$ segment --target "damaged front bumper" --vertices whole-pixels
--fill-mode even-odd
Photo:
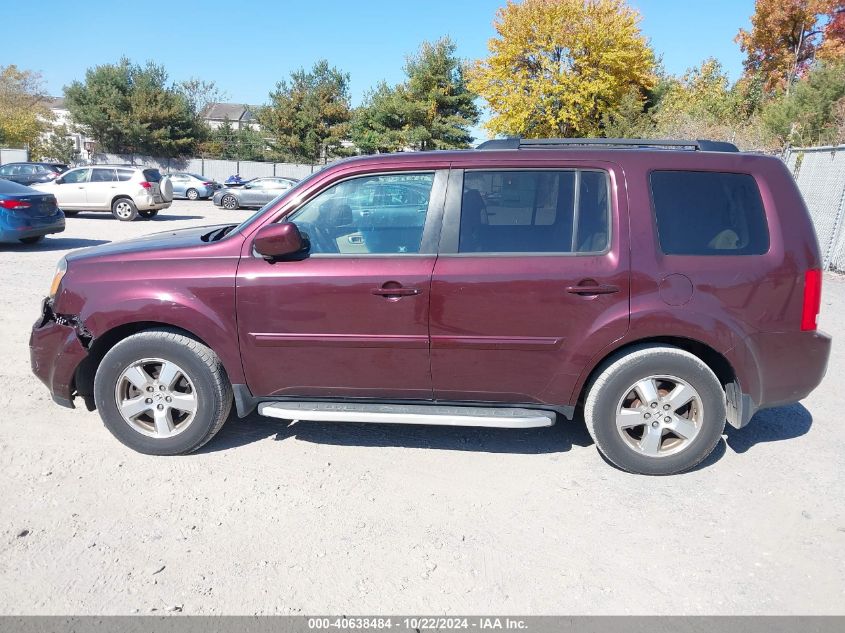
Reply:
[[[87,348],[92,338],[77,317],[54,314],[50,300],[46,298],[42,304],[42,314],[33,326],[30,338],[30,354],[32,371],[50,390],[53,400],[62,406],[74,408],[75,378],[77,369],[88,355]]]

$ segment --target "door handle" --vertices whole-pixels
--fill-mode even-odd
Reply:
[[[576,285],[567,287],[565,292],[582,296],[593,296],[603,294],[612,294],[620,291],[620,287],[606,284],[585,284],[583,285]]]
[[[375,288],[371,290],[371,294],[389,297],[394,297],[411,296],[420,294],[421,290],[417,288],[407,287],[381,287],[379,288]]]

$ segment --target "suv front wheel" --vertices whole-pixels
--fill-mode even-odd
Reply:
[[[227,418],[232,404],[232,389],[218,357],[210,348],[178,331],[167,329],[155,329],[138,333],[120,341],[102,359],[95,377],[94,392],[97,408],[106,427],[120,442],[139,452],[156,455],[170,455],[190,453],[201,447],[217,433]]]
[[[701,359],[679,348],[657,345],[647,345],[632,350],[607,364],[590,385],[584,407],[584,416],[587,427],[600,452],[614,465],[629,472],[652,475],[668,475],[691,469],[708,456],[720,440],[726,421],[725,392],[716,375]]]

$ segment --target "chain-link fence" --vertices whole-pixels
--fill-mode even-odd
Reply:
[[[808,148],[791,148],[785,156],[785,162],[793,174],[810,212],[818,238],[824,268],[845,272],[845,231],[842,226],[845,219],[845,146],[827,146]]]

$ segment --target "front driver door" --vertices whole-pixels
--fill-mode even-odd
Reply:
[[[60,208],[64,209],[73,210],[85,209],[87,204],[86,197],[86,188],[89,180],[91,168],[80,168],[68,171],[59,179],[55,181],[55,188],[50,188],[50,193],[54,193],[57,199]]]
[[[432,393],[429,353],[429,296],[446,181],[446,171],[416,171],[355,176],[334,184],[311,197],[284,220],[294,222],[311,242],[310,252],[304,259],[271,263],[254,254],[250,245],[245,251],[238,269],[237,304],[239,339],[247,383],[254,396],[431,399]],[[396,206],[373,204],[380,188],[408,188],[425,196],[421,213],[396,213]]]

